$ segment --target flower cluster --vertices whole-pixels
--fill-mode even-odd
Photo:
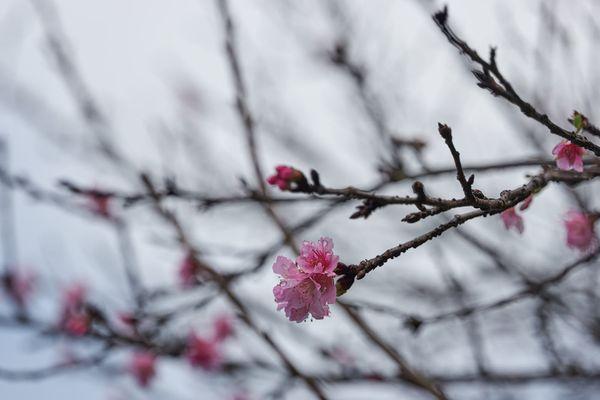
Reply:
[[[209,370],[214,370],[219,368],[222,363],[222,358],[221,343],[233,334],[233,325],[230,316],[220,316],[215,320],[212,335],[208,337],[203,337],[192,331],[188,338],[186,352],[186,356],[191,365],[195,367],[200,367]]]
[[[295,262],[288,258],[279,255],[273,265],[273,271],[282,277],[280,283],[275,286],[273,290],[278,310],[284,309],[286,315],[291,321],[302,322],[310,315],[317,320],[329,315],[329,305],[336,302],[336,291],[334,281],[336,275],[334,271],[340,258],[333,253],[333,241],[329,238],[322,238],[316,243],[305,241],[302,246],[300,253]]]

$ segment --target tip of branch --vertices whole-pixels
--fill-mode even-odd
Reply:
[[[451,140],[452,138],[452,131],[450,127],[445,124],[439,123],[438,124],[438,130],[443,139],[447,140]]]
[[[437,24],[441,25],[445,25],[447,21],[448,15],[448,9],[447,5],[444,5],[443,9],[437,12],[433,15],[433,19],[435,20]]]

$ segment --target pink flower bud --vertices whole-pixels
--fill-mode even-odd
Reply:
[[[280,165],[276,167],[276,173],[273,175],[267,178],[267,182],[271,185],[278,186],[280,190],[291,190],[291,183],[297,182],[303,178],[302,172],[294,168],[289,166]]]
[[[555,156],[556,164],[559,169],[567,171],[572,169],[578,172],[583,172],[583,161],[582,157],[585,153],[585,149],[572,143],[567,140],[563,140],[554,147],[552,154]]]

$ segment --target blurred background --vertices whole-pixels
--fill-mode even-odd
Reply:
[[[64,185],[131,195],[146,192],[139,175],[146,172],[160,189],[175,184],[196,196],[166,199],[204,260],[223,274],[242,273],[231,285],[263,329],[268,331],[303,371],[318,376],[353,374],[372,378],[322,384],[331,399],[428,399],[432,395],[409,385],[381,378],[395,374],[395,364],[361,334],[337,305],[327,319],[295,324],[276,311],[271,288],[279,281],[270,268],[277,255],[294,256],[265,208],[247,194],[260,187],[250,155],[247,134],[235,104],[240,92],[225,43],[233,43],[245,93],[243,99],[254,122],[255,151],[265,177],[280,163],[318,172],[326,186],[370,188],[395,175],[378,193],[410,195],[413,179],[397,178],[448,167],[451,172],[421,179],[432,196],[461,197],[450,153],[436,131],[438,121],[450,125],[464,164],[472,166],[517,160],[552,160],[551,150],[560,140],[509,104],[477,87],[468,62],[446,40],[430,17],[446,3],[414,0],[287,1],[229,0],[225,12],[220,1],[22,1],[0,0],[0,101],[2,262],[36,274],[35,287],[28,310],[36,324],[13,324],[14,307],[5,295],[0,303],[0,399],[232,399],[244,392],[248,399],[312,399],[307,387],[285,375],[284,368],[210,372],[194,369],[179,357],[159,357],[156,380],[144,390],[122,369],[132,349],[122,345],[106,350],[97,340],[49,334],[45,328],[57,321],[63,289],[76,281],[85,284],[91,301],[107,315],[133,311],[135,304],[126,271],[133,268],[143,291],[146,312],[171,314],[156,335],[162,343],[185,338],[190,328],[205,332],[218,314],[237,314],[225,297],[209,284],[182,291],[178,286],[178,267],[185,254],[172,227],[159,216],[150,200],[109,199],[110,212],[118,223],[90,211],[90,197],[78,195]],[[415,367],[430,376],[448,378],[443,389],[454,399],[595,399],[600,375],[577,377],[579,370],[599,371],[600,318],[597,261],[581,269],[552,289],[552,301],[530,298],[468,317],[451,317],[424,324],[416,332],[406,324],[410,316],[431,317],[472,305],[490,304],[523,288],[522,276],[541,279],[559,271],[578,256],[564,244],[563,214],[572,208],[597,208],[597,182],[571,189],[552,184],[537,196],[525,216],[525,233],[507,232],[498,216],[476,220],[390,262],[361,280],[344,297],[376,332]],[[600,3],[593,1],[498,1],[448,0],[450,25],[483,56],[495,45],[499,67],[521,95],[563,127],[574,109],[598,122],[595,103],[600,89],[597,46],[600,35]],[[331,237],[341,261],[355,264],[436,227],[455,212],[411,224],[400,221],[415,207],[388,205],[366,219],[348,219],[360,203],[284,193],[272,187],[273,208],[299,241]],[[238,320],[233,338],[224,347],[224,358],[232,363],[258,359],[278,366],[276,354]],[[476,172],[476,186],[490,196],[525,183],[539,165]],[[85,357],[99,351],[108,353],[101,362],[35,377],[13,376],[7,372],[35,370],[71,357]],[[518,273],[501,272],[499,261]],[[485,379],[497,373],[507,379]],[[234,30],[225,29],[228,15]]]

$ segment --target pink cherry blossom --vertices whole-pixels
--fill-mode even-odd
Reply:
[[[514,228],[518,233],[523,233],[524,227],[523,218],[517,214],[515,208],[511,207],[512,208],[507,209],[500,214],[502,220],[507,230]]]
[[[302,177],[302,173],[294,168],[289,166],[280,165],[275,168],[277,173],[267,178],[267,182],[271,185],[278,186],[280,190],[289,190],[291,187],[291,183],[296,181]]]
[[[579,146],[574,144],[567,140],[563,140],[554,147],[552,153],[555,157],[556,163],[559,169],[567,171],[572,169],[578,172],[583,172],[583,161],[582,157],[585,153],[585,149]]]
[[[597,245],[598,241],[595,235],[594,228],[594,223],[590,216],[582,212],[576,211],[571,211],[567,213],[564,223],[567,231],[567,245],[572,248],[575,248],[581,251],[585,251],[589,250]]]
[[[179,276],[180,284],[182,288],[189,288],[193,287],[198,284],[197,271],[198,273],[198,266],[196,262],[192,253],[188,251],[188,253],[185,257],[181,262],[179,268]]]
[[[60,324],[63,330],[70,334],[77,336],[81,336],[87,333],[91,323],[91,319],[85,303],[86,288],[80,284],[74,284],[65,290],[63,297],[63,301]]]
[[[186,352],[186,356],[191,365],[197,367],[201,367],[207,370],[213,370],[219,368],[222,362],[222,358],[219,346],[220,342],[213,339],[204,339],[193,332],[189,335]]]
[[[273,291],[278,310],[284,309],[286,315],[291,321],[302,322],[310,315],[317,320],[329,315],[329,305],[336,302],[336,293],[334,281],[335,271],[339,258],[333,252],[333,241],[329,238],[322,238],[316,243],[304,242],[300,254],[295,262],[283,256],[278,256],[273,266],[273,271],[282,277],[281,282],[274,287]]]
[[[331,238],[320,238],[317,243],[306,241],[303,242],[297,261],[298,266],[303,272],[325,274],[329,276],[335,276],[334,271],[340,258],[333,253],[333,242]]]
[[[128,370],[133,376],[141,387],[146,387],[150,384],[156,373],[155,362],[156,364],[156,357],[154,354],[147,352],[137,352],[133,354],[128,367]]]
[[[221,315],[215,320],[214,325],[214,340],[219,342],[224,340],[233,334],[233,323],[231,317],[227,315]]]
[[[10,269],[2,276],[2,282],[7,294],[14,302],[18,307],[24,307],[29,299],[33,291],[35,282],[35,275],[30,272],[21,272],[15,269]]]

